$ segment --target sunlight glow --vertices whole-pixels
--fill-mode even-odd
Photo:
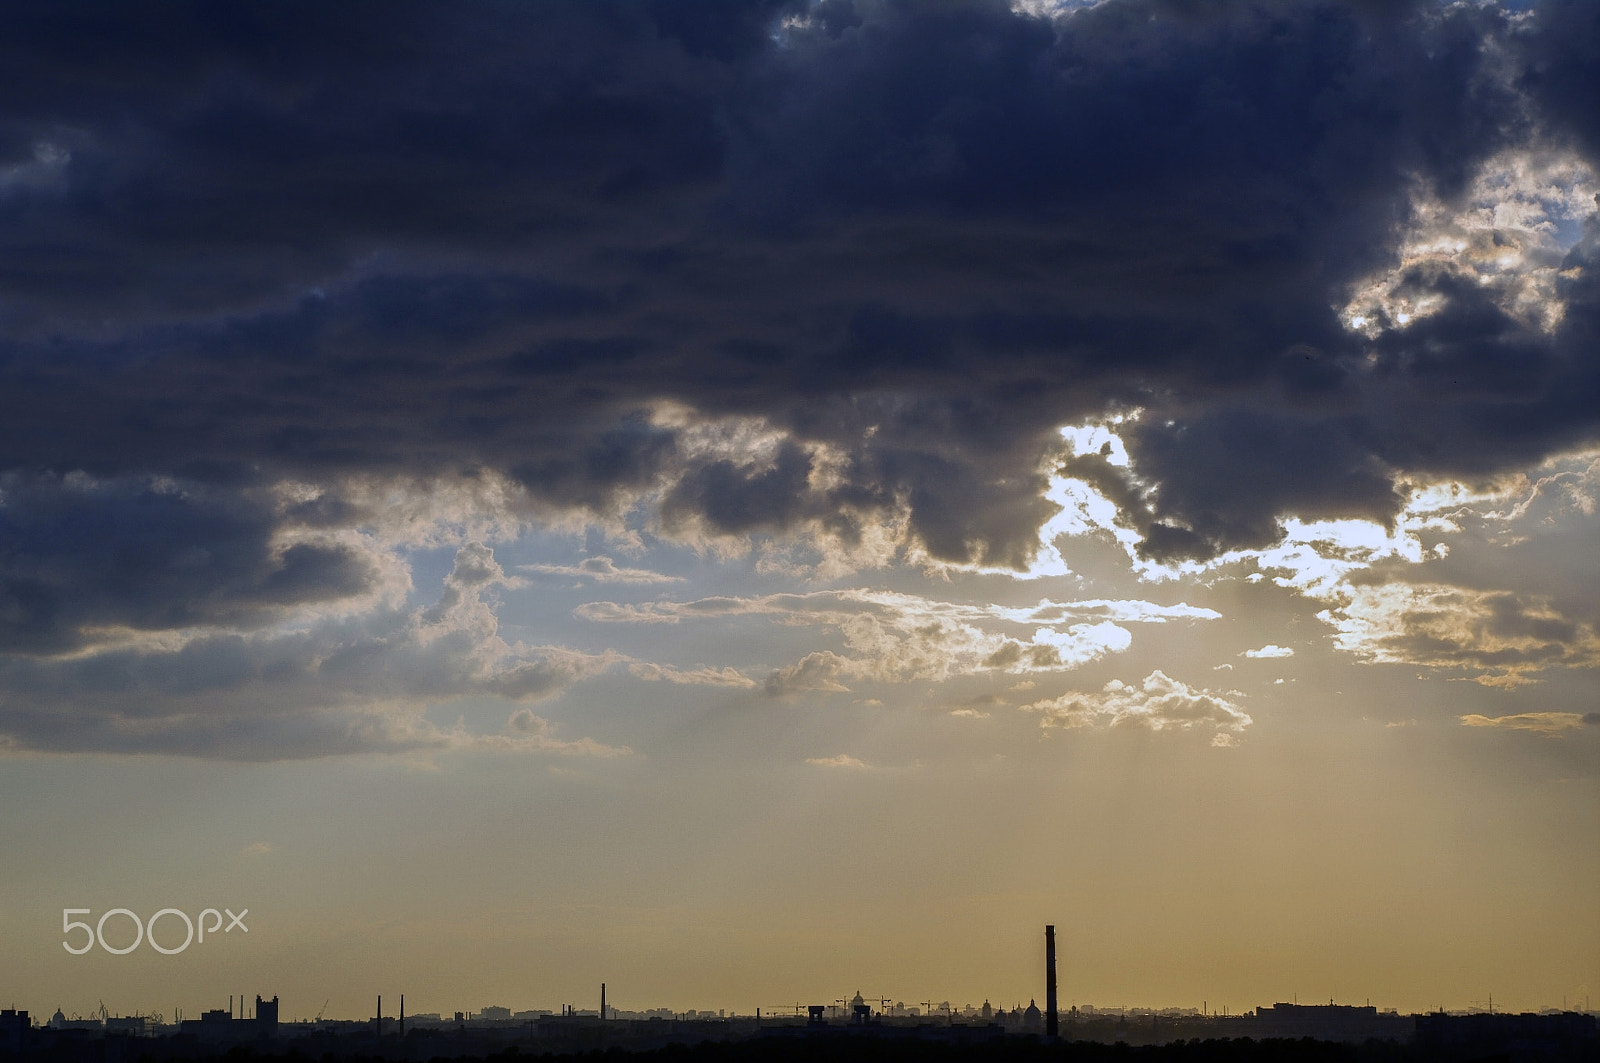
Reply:
[[[1393,327],[1404,328],[1441,310],[1445,299],[1430,288],[1433,278],[1445,273],[1475,278],[1502,310],[1531,328],[1550,331],[1560,323],[1565,309],[1555,289],[1565,253],[1576,240],[1578,220],[1593,216],[1600,178],[1577,154],[1539,154],[1515,150],[1492,158],[1482,167],[1460,205],[1445,202],[1430,189],[1420,188],[1413,194],[1414,225],[1400,245],[1397,265],[1361,285],[1340,314],[1349,329],[1372,338]]]
[[[1541,599],[1464,590],[1441,583],[1356,578],[1382,566],[1418,567],[1447,558],[1452,549],[1446,538],[1463,534],[1469,525],[1503,537],[1524,534],[1512,530],[1542,507],[1592,516],[1600,496],[1600,450],[1552,458],[1535,469],[1474,484],[1451,481],[1407,481],[1397,474],[1408,502],[1389,527],[1366,519],[1283,520],[1281,541],[1265,549],[1231,551],[1210,560],[1157,565],[1138,556],[1139,534],[1109,499],[1083,480],[1053,476],[1050,497],[1064,507],[1048,529],[1055,536],[1111,535],[1123,548],[1135,573],[1146,582],[1159,582],[1232,570],[1251,583],[1264,579],[1328,606],[1317,617],[1334,629],[1337,648],[1371,661],[1465,669],[1480,684],[1508,688],[1534,681],[1526,674],[1557,664],[1582,668],[1600,661],[1600,643],[1591,627],[1580,625],[1562,639],[1549,639],[1540,630],[1568,622]],[[1090,424],[1062,431],[1070,453],[1126,453],[1108,425]],[[1442,648],[1425,649],[1430,638]]]

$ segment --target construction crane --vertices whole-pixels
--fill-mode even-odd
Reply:
[[[324,1002],[316,1016],[313,1022],[320,1022],[331,998],[327,998]]]
[[[804,1005],[797,1001],[793,1005],[787,1004],[769,1006],[765,1007],[768,1012],[774,1012],[789,1009],[792,1005],[793,1012],[796,1017],[800,1016],[802,1010]]]

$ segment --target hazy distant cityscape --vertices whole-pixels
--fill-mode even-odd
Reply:
[[[822,1002],[779,1004],[742,1013],[727,1010],[628,1009],[611,1003],[602,982],[590,1007],[564,1002],[554,1009],[491,1004],[456,1012],[406,1012],[405,998],[375,996],[369,1018],[330,1018],[325,1000],[314,1016],[286,1017],[280,996],[230,996],[226,1005],[189,1017],[185,1013],[114,1015],[102,1005],[94,1015],[67,1015],[60,1007],[45,1020],[13,1007],[0,1011],[0,1051],[10,1056],[111,1063],[142,1058],[191,1057],[246,1048],[269,1050],[287,1045],[304,1054],[432,1058],[486,1055],[499,1051],[582,1052],[609,1049],[644,1051],[665,1047],[769,1038],[868,1038],[853,1045],[912,1040],[961,1045],[1007,1041],[1155,1045],[1172,1043],[1287,1040],[1365,1044],[1381,1042],[1427,1049],[1502,1050],[1515,1058],[1555,1059],[1591,1057],[1600,1046],[1595,1017],[1586,999],[1581,1008],[1510,1014],[1485,1006],[1408,1015],[1371,1004],[1276,1002],[1236,1014],[1200,1007],[1059,1006],[1054,926],[1045,931],[1044,995],[1022,1004],[904,1001],[861,993]]]
[[[603,1016],[599,1008],[565,1004],[554,1007],[517,1008],[493,1004],[452,1013],[403,1011],[403,1005],[385,1007],[381,1017],[357,1018],[327,1015],[284,1017],[278,997],[239,1002],[230,997],[227,1005],[191,1016],[184,1010],[120,1015],[109,1011],[68,1014],[59,1007],[47,1017],[26,1010],[2,1009],[7,1021],[31,1029],[159,1037],[190,1033],[242,1040],[261,1033],[284,1038],[331,1032],[403,1037],[409,1032],[466,1029],[481,1031],[522,1030],[548,1021],[626,1023],[656,1022],[758,1024],[763,1028],[795,1025],[930,1024],[991,1025],[1009,1032],[1042,1033],[1047,1016],[1035,999],[1010,1005],[939,1002],[907,1003],[857,994],[827,1003],[779,1005],[747,1011],[720,1009],[627,1008],[606,1004]],[[1059,1016],[1063,1027],[1097,1028],[1109,1023],[1121,1028],[1171,1029],[1199,1025],[1232,1036],[1245,1036],[1275,1024],[1320,1024],[1328,1028],[1363,1021],[1385,1030],[1428,1016],[1461,1017],[1508,1014],[1485,1004],[1413,1014],[1369,1004],[1279,1002],[1236,1013],[1202,1007],[1071,1004]],[[1550,1007],[1514,1014],[1600,1016],[1586,1005],[1565,1008]]]
[[[1054,1043],[1148,1046],[1185,1042],[1310,1041],[1366,1045],[1379,1042],[1431,1051],[1505,1051],[1514,1059],[1592,1059],[1600,1045],[1594,1012],[1576,1010],[1513,1014],[1474,1009],[1405,1014],[1371,1005],[1274,1003],[1229,1016],[1192,1007],[1071,1006],[1060,1015],[1057,1036],[1046,1035],[1049,1018],[1036,1001],[1008,1006],[873,1000],[858,994],[828,1003],[780,1007],[750,1015],[727,1010],[559,1006],[554,1009],[487,1005],[471,1011],[405,1013],[399,1003],[370,1018],[281,1018],[282,998],[239,1000],[190,1018],[178,1009],[172,1015],[54,1014],[44,1018],[10,1008],[0,1011],[0,1058],[68,1060],[96,1063],[217,1056],[244,1048],[328,1058],[380,1055],[385,1058],[483,1057],[507,1051],[564,1054],[602,1050],[645,1051],[671,1046],[774,1039],[859,1038],[854,1045],[907,1041],[949,1045]]]

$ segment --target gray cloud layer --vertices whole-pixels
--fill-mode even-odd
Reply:
[[[1600,231],[1592,220],[1561,266],[1559,322],[1547,329],[1518,316],[1448,265],[1410,269],[1396,284],[1437,309],[1409,326],[1349,331],[1338,310],[1372,274],[1396,268],[1418,190],[1451,203],[1485,160],[1519,149],[1600,162],[1593,103],[1598,9],[1579,0],[1540,3],[1523,19],[1490,5],[1116,1],[1048,20],[994,2],[638,3],[11,5],[0,14],[0,654],[69,653],[107,630],[252,629],[300,606],[375,594],[377,569],[329,533],[376,519],[351,501],[350,484],[375,477],[510,478],[533,509],[615,516],[647,498],[666,533],[719,536],[811,531],[851,547],[887,521],[934,559],[1023,566],[1052,507],[1041,496],[1055,426],[1121,407],[1147,411],[1126,433],[1134,471],[1095,470],[1155,558],[1199,557],[1274,540],[1283,514],[1393,516],[1395,471],[1481,475],[1596,439],[1600,404]],[[776,441],[761,452],[699,446],[691,427],[721,418],[761,426]],[[270,500],[288,479],[316,487],[299,507]]]
[[[508,580],[489,548],[472,541],[461,548],[436,602],[414,610],[374,609],[358,617],[336,618],[292,629],[243,632],[196,631],[166,638],[123,634],[121,644],[95,646],[92,652],[62,656],[0,655],[0,752],[7,747],[68,752],[159,752],[260,760],[372,752],[432,752],[467,746],[513,750],[608,755],[624,752],[589,740],[561,741],[528,709],[512,715],[509,736],[472,736],[441,730],[422,717],[428,707],[458,699],[489,696],[523,704],[556,696],[574,684],[626,661],[619,653],[588,654],[560,647],[509,644],[498,634],[498,619],[484,595]]]

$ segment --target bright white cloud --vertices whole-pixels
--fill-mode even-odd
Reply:
[[[1113,653],[1119,653],[1128,649],[1132,641],[1131,633],[1113,623],[1102,622],[1097,624],[1078,624],[1061,631],[1051,627],[1039,628],[1034,632],[1031,643],[1025,652],[1033,654],[1035,668],[1065,667],[1070,669]]]
[[[995,615],[1017,623],[1051,622],[1066,619],[1102,619],[1120,622],[1145,623],[1163,623],[1175,620],[1208,620],[1221,618],[1222,614],[1210,608],[1192,606],[1184,603],[1168,606],[1137,600],[1089,600],[1059,603],[1044,598],[1038,605],[1024,608],[991,607],[990,611]]]
[[[1268,644],[1257,649],[1244,651],[1240,656],[1259,659],[1270,658],[1284,658],[1293,656],[1295,652],[1292,648],[1280,646],[1273,644]]]
[[[1058,697],[1023,706],[1023,711],[1040,713],[1042,727],[1132,727],[1158,731],[1204,728],[1234,734],[1242,732],[1253,720],[1228,696],[1207,690],[1196,690],[1156,669],[1137,687],[1114,679],[1097,692],[1069,692]]]

